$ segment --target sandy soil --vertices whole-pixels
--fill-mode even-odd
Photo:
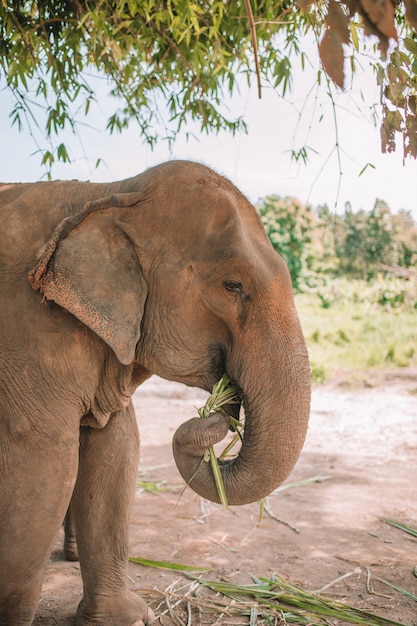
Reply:
[[[417,624],[417,604],[383,583],[380,579],[391,582],[417,595],[417,540],[380,520],[383,515],[417,528],[417,370],[399,370],[394,373],[368,377],[368,383],[353,388],[338,381],[314,388],[311,420],[305,448],[287,484],[321,475],[325,480],[280,491],[268,497],[268,508],[280,521],[266,514],[258,525],[259,504],[255,504],[224,511],[222,507],[200,501],[188,490],[179,498],[183,484],[174,464],[171,451],[172,434],[179,423],[196,414],[195,407],[203,406],[206,396],[203,392],[154,378],[142,386],[134,396],[142,439],[140,477],[151,482],[160,481],[168,490],[157,494],[142,491],[136,494],[131,530],[131,555],[213,568],[205,577],[215,580],[250,583],[248,572],[257,576],[271,576],[275,573],[313,591],[325,588],[323,594],[412,626]],[[78,564],[63,561],[62,540],[59,536],[46,573],[41,601],[35,621],[36,625],[73,625],[76,606],[81,596],[81,581]],[[129,583],[132,589],[167,589],[170,584],[190,584],[182,574],[133,564],[129,566]],[[215,624],[216,617],[207,616],[192,623]],[[175,623],[165,614],[160,622],[166,625]]]

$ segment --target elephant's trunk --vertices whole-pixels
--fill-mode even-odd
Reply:
[[[232,460],[220,462],[228,502],[232,505],[241,505],[259,500],[275,490],[289,474],[298,459],[306,434],[310,407],[310,370],[306,348],[295,310],[293,309],[284,321],[282,316],[274,315],[276,324],[272,325],[273,331],[265,333],[265,328],[259,330],[255,338],[256,352],[247,348],[244,358],[232,352],[227,365],[228,374],[242,389],[244,396],[245,420],[244,437],[239,455]],[[185,481],[201,496],[215,502],[220,502],[210,465],[202,460],[205,449],[224,438],[228,427],[228,419],[218,413],[208,418],[194,418],[183,424],[174,435],[173,448],[176,464]],[[267,337],[267,341],[261,342],[261,333]]]

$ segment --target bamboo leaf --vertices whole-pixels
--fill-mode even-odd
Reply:
[[[226,414],[223,407],[229,404],[242,404],[243,396],[239,387],[233,383],[228,375],[224,374],[222,378],[214,384],[211,394],[202,408],[198,409],[198,415],[203,419],[209,417],[211,414],[220,412]],[[227,496],[221,471],[214,448],[211,446],[206,452],[204,456],[204,461],[210,461],[212,471],[220,501],[226,510],[228,506]],[[230,418],[230,425],[237,431],[239,436],[233,440],[232,444],[238,441],[241,436],[238,429],[242,426],[241,422],[229,416]],[[232,446],[230,443],[220,456],[224,457],[230,450]]]
[[[272,493],[276,493],[285,490],[294,488],[301,487],[314,483],[318,483],[323,482],[330,479],[330,476],[322,476],[318,475],[290,483],[288,483],[281,485]]]
[[[210,457],[210,461],[215,482],[219,497],[222,504],[227,511],[228,508],[228,503],[227,496],[224,484],[222,475],[217,459],[216,454],[213,447],[210,447],[209,451]]]
[[[182,564],[169,562],[165,561],[156,561],[142,558],[138,557],[130,557],[129,561],[145,566],[149,567],[179,571],[189,572],[196,571],[207,571],[212,568],[204,567],[190,566]]]
[[[297,621],[302,623],[317,624],[313,619],[319,617],[321,623],[328,623],[326,618],[330,617],[338,619],[348,624],[368,626],[406,626],[399,622],[382,617],[367,611],[309,593],[296,585],[277,577],[272,579],[264,578],[256,578],[252,576],[253,584],[247,585],[238,585],[222,581],[210,581],[194,578],[197,582],[213,591],[234,599],[236,603],[241,602],[241,596],[252,597],[260,605],[267,606],[270,610],[286,612],[295,608],[297,612]]]
[[[392,526],[404,531],[405,532],[415,537],[417,537],[417,529],[406,525],[402,523],[392,519],[391,518],[381,517],[380,519],[385,522]]]
[[[379,581],[395,590],[404,595],[410,599],[416,602],[417,602],[417,596],[414,594],[394,584],[384,580],[380,578],[378,578]]]

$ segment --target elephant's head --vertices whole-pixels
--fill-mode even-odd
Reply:
[[[135,178],[109,186],[111,196],[91,202],[78,213],[60,224],[30,278],[33,287],[71,312],[104,340],[123,364],[137,363],[151,373],[208,390],[225,372],[243,389],[246,420],[244,438],[239,455],[234,460],[221,464],[229,504],[241,504],[255,501],[271,492],[285,479],[295,464],[304,441],[308,421],[310,397],[310,373],[307,353],[293,299],[291,281],[286,265],[270,244],[254,208],[231,183],[204,166],[194,163],[173,161],[154,168]],[[206,448],[224,437],[228,424],[221,415],[205,419],[196,418],[182,425],[174,437],[174,453],[180,472],[193,489],[206,498],[219,501],[209,464],[199,462]]]

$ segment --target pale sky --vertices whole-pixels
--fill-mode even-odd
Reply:
[[[378,89],[370,70],[357,77],[352,88],[343,92],[333,87],[337,111],[337,140],[332,107],[326,93],[326,85],[312,91],[317,69],[314,58],[312,68],[304,73],[295,71],[295,87],[284,101],[269,87],[264,87],[259,101],[255,83],[250,90],[244,86],[228,105],[235,114],[243,114],[249,126],[249,135],[240,134],[234,137],[226,133],[208,136],[195,132],[195,138],[185,141],[185,131],[178,138],[171,151],[166,142],[161,142],[153,151],[142,142],[138,129],[134,125],[122,134],[109,135],[105,131],[106,112],[111,110],[103,87],[93,114],[85,120],[90,127],[80,128],[82,143],[75,137],[66,134],[64,140],[69,142],[73,164],[54,166],[53,178],[91,180],[97,182],[123,179],[170,158],[190,159],[205,163],[229,178],[253,201],[270,194],[295,196],[302,202],[314,205],[325,204],[342,212],[345,202],[349,201],[354,209],[362,208],[371,210],[377,198],[385,200],[393,211],[409,208],[417,221],[417,160],[408,160],[403,166],[401,138],[396,153],[385,155],[380,153],[379,120],[371,121],[379,111],[372,106],[379,100]],[[4,182],[33,181],[40,179],[44,174],[33,140],[26,131],[22,133],[10,126],[10,95],[4,89],[0,94],[0,127],[1,131],[0,180]],[[305,144],[312,149],[307,165],[294,163],[290,157],[291,149],[300,149]],[[96,158],[102,158],[105,163],[95,170]],[[339,156],[335,147],[338,139]]]

